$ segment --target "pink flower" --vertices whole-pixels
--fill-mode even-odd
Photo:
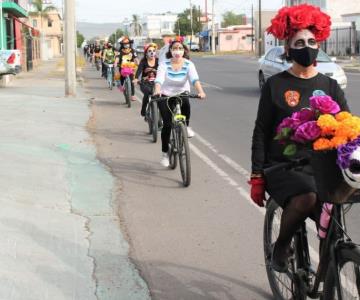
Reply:
[[[293,141],[300,143],[304,143],[308,142],[313,141],[318,138],[321,134],[321,130],[319,126],[317,125],[316,121],[310,121],[300,125],[296,130],[294,135],[292,138]]]
[[[312,109],[320,111],[323,114],[335,114],[339,112],[340,110],[338,103],[333,100],[330,96],[325,95],[323,96],[314,96],[310,98],[310,105]]]
[[[285,128],[289,128],[295,131],[300,125],[306,122],[315,120],[315,113],[313,110],[307,109],[303,109],[301,110],[293,113],[291,117],[288,117],[284,119],[283,120],[280,124],[277,129],[277,133],[279,134]]]

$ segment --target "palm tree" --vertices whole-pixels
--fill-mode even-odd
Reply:
[[[142,27],[139,21],[139,16],[134,14],[132,17],[133,17],[132,24],[131,22],[131,27],[133,27],[133,31],[135,36],[140,36],[142,33]]]

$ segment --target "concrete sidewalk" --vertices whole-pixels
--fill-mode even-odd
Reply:
[[[79,299],[83,300],[100,299],[117,299],[131,300],[150,299],[148,288],[128,258],[129,247],[120,230],[120,222],[117,213],[116,192],[112,175],[96,158],[96,150],[86,128],[87,123],[90,118],[89,100],[80,87],[78,99],[64,99],[64,80],[61,73],[56,71],[56,60],[43,65],[38,71],[19,76],[9,87],[0,89],[0,172],[1,176],[0,185],[1,194],[0,199],[0,299],[38,300]]]

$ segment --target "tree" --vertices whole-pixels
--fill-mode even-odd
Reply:
[[[40,21],[41,25],[40,29],[42,32],[43,28],[43,18],[48,19],[48,13],[51,11],[56,10],[57,12],[57,8],[55,6],[49,5],[45,5],[43,4],[43,0],[33,0],[32,3],[32,4],[34,11],[29,12],[30,17],[31,16],[40,17]]]
[[[133,17],[133,19],[130,25],[133,31],[135,36],[141,36],[142,32],[142,27],[139,20],[139,16],[134,14],[132,17]]]
[[[120,37],[124,36],[124,33],[122,29],[118,29],[113,33],[111,34],[109,38],[109,42],[112,42],[110,43],[115,44]]]
[[[175,26],[175,32],[178,33],[180,32],[180,35],[190,35],[192,34],[190,17],[190,9],[186,9],[181,13],[178,16]],[[193,16],[193,30],[194,34],[199,32],[202,31],[202,25],[200,21],[201,13],[196,7],[197,6],[193,6],[192,10]]]
[[[231,11],[228,11],[223,14],[223,18],[222,27],[226,27],[234,25],[245,25],[246,23],[246,15],[244,14],[235,14],[235,13]]]
[[[80,48],[83,43],[85,39],[85,37],[78,31],[76,32],[77,36],[77,48]]]

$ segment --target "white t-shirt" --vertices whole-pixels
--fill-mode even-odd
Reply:
[[[172,96],[177,95],[184,92],[190,92],[190,82],[194,85],[199,79],[197,71],[194,64],[189,60],[185,59],[182,69],[178,71],[174,71],[171,64],[171,60],[167,59],[159,65],[155,82],[161,85],[161,94],[168,96]]]
[[[165,45],[159,50],[158,58],[159,56],[159,64],[160,64],[166,60],[167,58],[166,59],[166,54],[169,50],[169,44]]]

